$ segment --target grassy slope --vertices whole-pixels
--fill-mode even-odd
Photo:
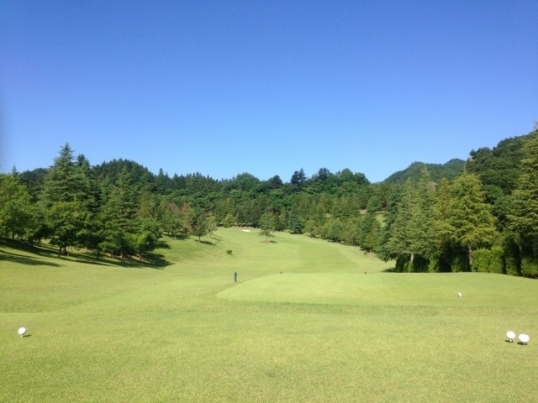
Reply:
[[[4,247],[0,253],[0,359],[2,363],[1,402],[106,401],[293,402],[404,401],[533,401],[536,390],[530,376],[538,367],[533,339],[527,347],[503,342],[506,329],[538,335],[538,282],[526,279],[495,275],[467,273],[434,275],[385,273],[390,266],[352,248],[305,237],[278,234],[274,243],[266,243],[255,233],[231,229],[218,231],[213,246],[188,240],[170,241],[172,248],[165,252],[168,260],[175,263],[160,270],[118,267],[107,263],[98,266],[64,258],[40,256]],[[28,326],[30,337],[19,338],[16,333],[18,326]],[[232,271],[239,272],[239,283],[233,284]],[[457,291],[463,291],[463,299],[456,298]]]

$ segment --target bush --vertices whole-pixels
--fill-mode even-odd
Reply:
[[[535,278],[533,277],[538,277],[538,262],[532,259],[525,257],[524,257],[521,262],[521,273],[523,276],[530,277]]]
[[[489,269],[490,274],[491,273],[503,274],[504,264],[504,253],[502,247],[498,246],[493,246],[490,252]]]
[[[227,250],[227,254],[232,255],[232,251],[233,250],[229,249]]]
[[[469,271],[468,268],[468,264],[467,257],[464,255],[456,255],[452,260],[451,265],[452,271],[455,272],[465,272]]]
[[[505,273],[508,275],[520,276],[520,271],[519,269],[520,265],[519,261],[518,256],[517,256],[513,254],[508,254],[510,255],[505,256]]]
[[[489,263],[490,257],[490,251],[487,249],[478,249],[473,252],[473,259],[472,272],[488,272]]]
[[[476,250],[473,254],[473,264],[472,271],[481,272],[485,272],[502,274],[504,265],[504,253],[502,248],[498,246],[495,246],[490,249],[480,249]]]
[[[439,258],[438,256],[434,256],[429,260],[428,271],[428,272],[433,273],[441,272],[440,271],[440,263]]]

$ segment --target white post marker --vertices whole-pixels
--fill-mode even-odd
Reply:
[[[18,329],[18,334],[22,337],[24,336],[26,332],[26,328],[24,327],[22,327]]]

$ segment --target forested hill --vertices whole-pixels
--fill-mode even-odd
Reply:
[[[67,143],[50,168],[0,175],[0,237],[15,238],[32,242],[44,239],[59,248],[58,253],[66,253],[72,246],[95,252],[96,257],[105,252],[121,257],[137,255],[140,260],[162,245],[162,236],[192,235],[199,237],[212,233],[218,226],[252,226],[267,231],[286,231],[357,246],[367,252],[376,252],[384,260],[396,259],[396,271],[490,271],[538,277],[538,178],[536,174],[538,163],[538,129],[528,135],[503,140],[494,149],[482,148],[471,152],[467,162],[455,158],[442,165],[416,162],[380,183],[370,183],[364,174],[346,169],[334,173],[322,167],[309,178],[301,168],[287,181],[277,175],[263,181],[246,172],[229,179],[218,180],[196,173],[171,177],[162,170],[156,175],[137,162],[119,159],[93,166],[83,155],[75,156]]]
[[[523,158],[523,145],[525,140],[530,136],[536,135],[536,131],[526,136],[513,137],[500,141],[497,146],[492,149],[486,147],[471,151],[469,160],[467,166],[467,170],[478,175],[486,189],[490,193],[503,194],[508,195],[515,189],[520,172],[521,159]]]
[[[409,167],[404,170],[396,172],[382,182],[387,183],[403,184],[408,179],[417,180],[420,176],[422,169],[426,168],[430,174],[431,178],[434,182],[440,182],[443,177],[451,181],[464,170],[465,161],[458,159],[452,159],[444,164],[435,164],[419,162],[413,162]]]

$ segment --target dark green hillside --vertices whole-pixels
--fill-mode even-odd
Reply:
[[[429,171],[432,181],[439,182],[443,177],[449,180],[453,179],[464,170],[465,161],[458,159],[452,159],[444,164],[434,164],[419,162],[413,162],[409,167],[404,170],[396,172],[382,182],[387,183],[403,184],[407,179],[418,180],[422,168],[424,167]]]
[[[527,135],[509,138],[499,142],[497,146],[492,149],[486,147],[471,151],[466,170],[479,176],[482,183],[490,192],[495,191],[491,188],[499,189],[506,195],[510,194],[515,189],[520,172],[520,163],[523,156],[522,146],[525,140],[538,132],[533,132]]]

